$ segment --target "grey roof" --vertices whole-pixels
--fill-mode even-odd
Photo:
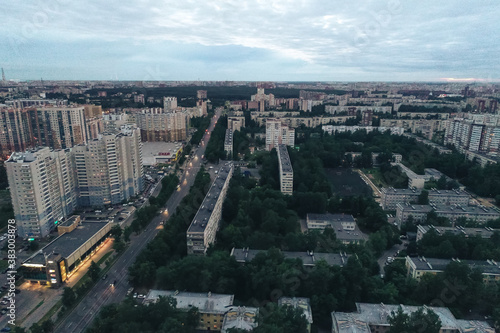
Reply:
[[[281,168],[283,172],[293,172],[293,169],[291,163],[286,145],[282,144],[278,144],[278,149],[279,159],[281,164]]]
[[[333,325],[336,329],[336,332],[341,333],[371,333],[370,329],[367,323],[361,319],[357,313],[332,312],[331,317],[332,315],[332,321]]]
[[[392,312],[396,312],[400,306],[404,312],[408,314],[416,311],[421,307],[417,306],[395,305],[387,305],[382,303],[378,304],[356,303],[358,315],[358,318],[370,325],[388,325],[388,318]],[[454,329],[458,327],[455,318],[448,308],[442,307],[426,307],[436,313],[441,321],[442,325],[442,329]]]
[[[500,264],[492,260],[481,261],[479,260],[472,260],[450,259],[427,258],[423,257],[406,257],[410,260],[415,264],[417,270],[426,271],[444,271],[449,264],[453,261],[460,262],[464,263],[470,266],[470,268],[477,268],[481,270],[483,274],[487,274],[500,275]]]
[[[410,204],[398,203],[397,206],[399,208],[404,212],[426,213],[432,212],[433,208],[431,205],[424,205]]]
[[[347,259],[351,256],[343,253],[338,254],[334,253],[324,253],[302,252],[294,252],[282,251],[283,256],[287,259],[301,259],[304,266],[313,266],[320,260],[324,260],[327,264],[332,265],[342,266],[347,263]],[[258,253],[267,251],[263,250],[255,250],[244,248],[245,249],[240,249],[232,248],[231,255],[235,257],[236,261],[243,263],[252,261]]]
[[[397,194],[416,195],[420,194],[420,190],[416,189],[408,188],[402,188],[404,189],[398,188],[398,189],[390,187],[385,187],[381,189],[382,194],[383,193],[390,194],[398,195]]]
[[[321,221],[342,222],[355,222],[355,220],[353,216],[348,214],[316,214],[310,213],[312,214],[307,214],[307,220]]]
[[[432,205],[438,214],[441,213],[456,213],[457,211],[462,213],[476,215],[489,215],[496,216],[500,215],[498,211],[493,208],[487,208],[483,206],[471,206],[449,205]]]
[[[278,305],[282,306],[285,305],[292,306],[292,307],[301,309],[303,312],[307,321],[311,324],[313,321],[312,312],[310,304],[310,299],[308,298],[296,297],[291,298],[289,297],[281,297],[278,301]]]
[[[204,232],[211,215],[224,185],[227,179],[232,167],[232,163],[228,162],[220,168],[216,178],[212,184],[195,216],[188,229],[187,233],[194,232],[202,233]]]
[[[201,293],[183,292],[163,290],[150,290],[145,300],[146,303],[151,302],[156,302],[160,296],[165,297],[170,296],[176,299],[177,303],[177,308],[184,309],[189,309],[192,307],[198,308],[201,313],[225,313],[233,303],[234,295],[218,294],[207,292],[209,293]]]
[[[493,328],[487,323],[483,321],[467,320],[457,320],[457,323],[462,330],[463,332],[472,333],[495,333],[495,329]]]
[[[227,145],[231,145],[233,141],[233,133],[232,129],[226,129],[225,138],[224,144]]]
[[[483,238],[491,238],[495,231],[500,231],[499,229],[494,229],[486,227],[484,228],[466,228],[458,226],[453,227],[449,227],[428,225],[419,225],[418,228],[422,230],[424,234],[430,230],[430,229],[434,229],[440,236],[446,233],[451,233],[457,235],[462,234],[466,237],[472,237],[479,236]]]
[[[47,256],[52,253],[59,253],[64,258],[68,258],[70,255],[84,244],[93,236],[108,225],[108,222],[82,222],[77,228],[70,232],[63,234],[44,247],[34,255],[26,260],[25,263],[34,263],[41,258],[39,254],[44,252]],[[44,259],[42,263],[46,263]]]
[[[227,309],[221,331],[224,333],[228,330],[232,328],[243,329],[241,330],[252,331],[258,324],[256,318],[258,314],[258,308],[250,307],[246,307],[232,306]]]

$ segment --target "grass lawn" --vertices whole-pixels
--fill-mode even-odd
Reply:
[[[369,168],[367,169],[361,169],[370,179],[377,187],[387,187],[387,185],[384,181],[381,173],[379,168]]]

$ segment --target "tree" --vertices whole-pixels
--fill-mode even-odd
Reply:
[[[420,308],[409,315],[403,311],[400,306],[396,312],[392,312],[388,319],[391,326],[389,333],[439,333],[441,328],[441,322],[438,315],[433,311],[428,308]]]
[[[76,297],[75,293],[72,288],[68,287],[65,287],[63,292],[62,299],[62,304],[67,308],[71,307],[76,301]]]
[[[114,225],[111,229],[111,234],[115,240],[115,241],[119,241],[123,232],[121,227],[118,225]]]
[[[88,270],[88,273],[93,282],[98,281],[101,270],[101,269],[94,261],[92,261]]]
[[[418,204],[423,205],[427,205],[429,204],[429,200],[428,195],[429,197],[429,192],[426,190],[422,190],[418,197]]]

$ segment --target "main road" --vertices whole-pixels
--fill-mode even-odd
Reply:
[[[128,247],[121,256],[108,271],[108,277],[104,280],[100,279],[82,300],[60,324],[55,328],[54,332],[60,333],[64,333],[68,332],[77,333],[83,332],[91,323],[102,307],[109,304],[122,301],[125,297],[129,287],[128,282],[128,269],[134,262],[136,257],[147,244],[156,236],[160,229],[161,222],[166,220],[169,214],[174,213],[181,200],[187,195],[201,166],[206,147],[210,136],[221,113],[222,109],[217,109],[206,132],[203,137],[198,147],[191,158],[185,162],[184,171],[180,178],[180,187],[170,197],[165,206],[165,212],[155,217],[142,233],[136,236],[132,236]]]

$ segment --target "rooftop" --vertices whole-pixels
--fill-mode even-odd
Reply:
[[[483,238],[491,238],[495,231],[500,231],[500,230],[486,227],[482,228],[466,228],[458,226],[453,227],[449,227],[428,225],[419,225],[418,228],[421,232],[425,233],[431,229],[433,229],[440,235],[447,233],[452,233],[456,235],[462,234],[466,237],[472,237],[479,236]]]
[[[354,223],[355,221],[354,217],[352,215],[346,214],[317,214],[309,213],[311,214],[307,214],[307,220],[318,221],[340,222],[350,222]]]
[[[233,166],[232,162],[227,162],[220,168],[216,178],[212,184],[192,222],[189,227],[187,232],[190,233],[196,232],[197,233],[202,233],[205,229],[208,222],[224,185]]]
[[[54,253],[60,254],[62,258],[67,258],[90,239],[94,235],[107,226],[108,222],[82,222],[77,228],[70,232],[62,235],[58,237],[51,242],[25,261],[24,263],[41,263],[45,264],[45,260],[43,258],[43,252],[47,255]],[[42,262],[38,261],[42,260]]]
[[[256,318],[258,314],[258,308],[248,307],[230,306],[227,311],[222,327],[222,332],[225,332],[230,329],[233,328],[249,331],[251,331],[257,326],[257,322]]]
[[[197,293],[173,291],[157,290],[150,290],[145,300],[146,303],[151,302],[156,302],[160,297],[166,297],[170,296],[176,299],[177,303],[177,308],[184,309],[189,309],[192,307],[198,308],[201,313],[225,313],[233,303],[234,295],[217,294],[208,292],[209,293]]]
[[[350,256],[344,253],[337,254],[335,253],[323,253],[303,252],[294,252],[280,251],[286,259],[301,259],[304,266],[314,266],[317,261],[322,260],[326,261],[330,266],[343,266],[347,261]],[[252,250],[247,248],[239,249],[233,248],[230,255],[234,256],[237,262],[243,263],[252,261],[258,253],[267,251],[263,250]]]
[[[332,323],[336,326],[338,333],[371,333],[370,329],[367,323],[361,319],[357,313],[332,312]]]
[[[483,274],[489,274],[500,275],[500,264],[492,260],[481,261],[477,260],[471,260],[449,259],[428,258],[422,257],[407,257],[407,260],[410,260],[415,266],[417,270],[424,271],[444,271],[446,268],[452,261],[464,263],[468,265],[472,268],[477,268],[481,270]]]
[[[311,306],[310,305],[310,299],[308,298],[292,297],[294,298],[286,297],[282,297],[278,300],[278,304],[281,306],[286,305],[291,306],[295,308],[300,308],[303,312],[308,322],[311,323],[313,322]]]
[[[281,168],[283,172],[293,172],[293,170],[290,159],[287,149],[286,145],[282,144],[278,144],[278,151],[279,159],[281,164]]]

